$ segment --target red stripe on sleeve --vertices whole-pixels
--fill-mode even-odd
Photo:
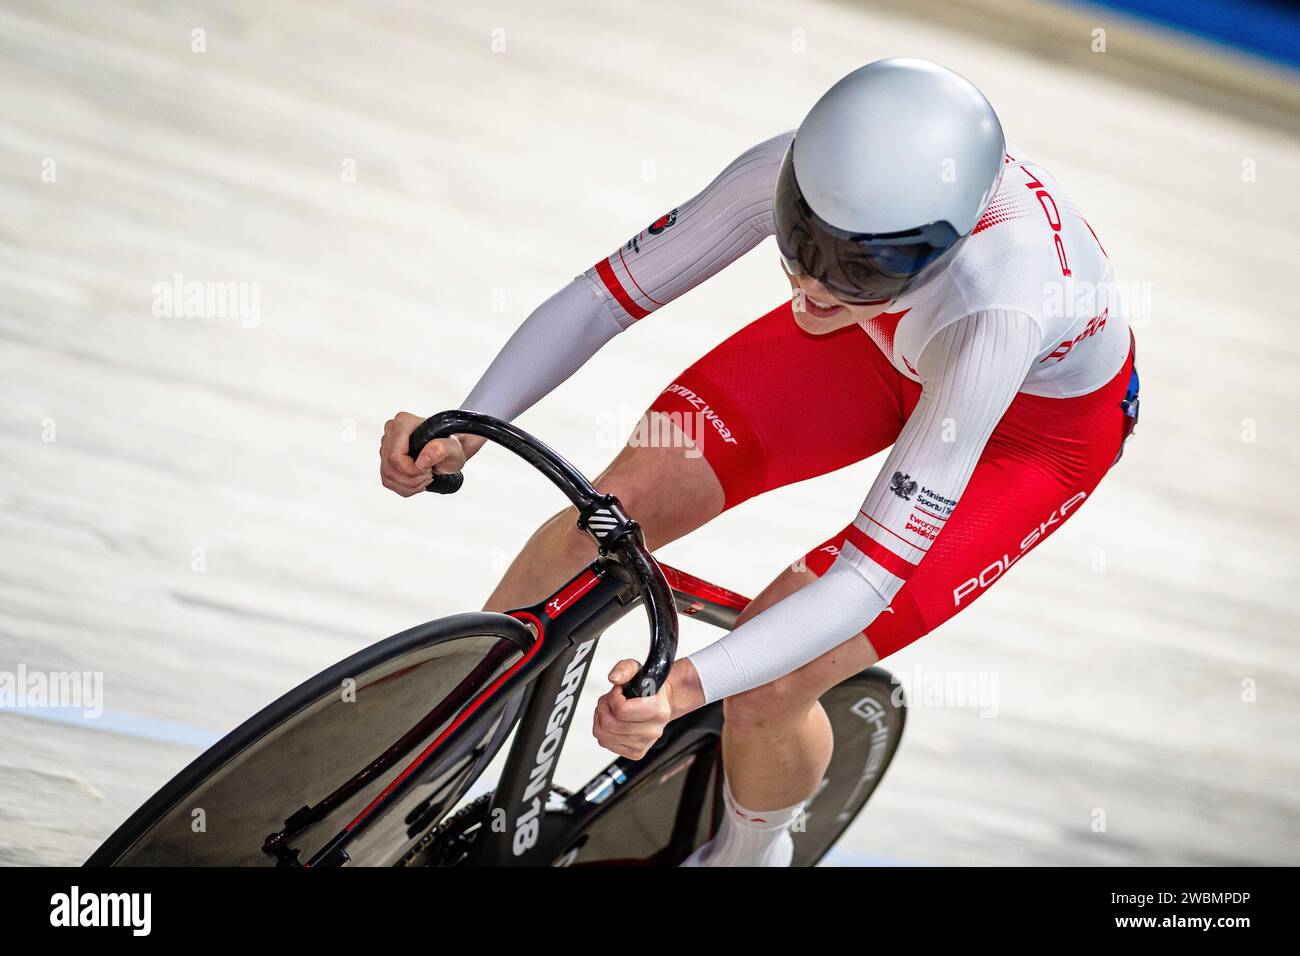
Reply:
[[[917,565],[900,557],[869,536],[855,525],[849,525],[845,531],[847,540],[865,556],[877,564],[890,574],[906,582]]]
[[[597,263],[595,267],[598,275],[608,290],[633,319],[638,320],[647,316],[650,312],[640,307],[631,297],[623,287],[609,264],[608,259],[603,259]]]
[[[628,266],[622,248],[618,252],[620,262],[623,266],[628,277],[636,287],[639,293],[657,306],[665,304],[656,300],[645,291],[635,279]]]

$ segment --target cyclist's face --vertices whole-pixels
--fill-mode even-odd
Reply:
[[[816,279],[806,275],[794,276],[782,267],[791,284],[794,318],[799,327],[812,334],[826,334],[878,316],[887,310],[889,302],[874,304],[847,303],[838,299]]]

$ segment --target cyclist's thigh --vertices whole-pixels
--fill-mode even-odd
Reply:
[[[785,303],[729,337],[676,378],[651,405],[651,415],[665,417],[689,439],[716,475],[727,509],[757,494],[851,465],[893,444],[905,419],[902,379],[871,339],[856,326],[823,336],[810,335],[795,324],[790,303]]]
[[[653,424],[644,419],[626,446],[593,483],[598,491],[616,495],[628,513],[641,526],[649,549],[654,550],[696,529],[720,514],[724,507],[724,492],[710,465],[702,456],[690,453],[681,437],[673,434],[671,423]],[[662,440],[646,441],[645,435],[656,430],[662,433]],[[564,520],[571,521],[573,516],[566,514]]]
[[[652,550],[685,535],[741,501],[768,490],[845,467],[892,445],[903,423],[906,384],[866,334],[858,326],[817,337],[798,329],[788,302],[752,322],[716,346],[675,379],[652,403],[627,445],[595,483],[598,489],[616,494],[643,527]]]
[[[1091,394],[1073,399],[1050,399],[1023,395],[1017,398],[988,443],[957,506],[933,545],[889,606],[865,631],[878,656],[883,659],[936,627],[970,605],[1005,575],[1029,552],[1074,515],[1094,491],[1115,460],[1125,433],[1125,417],[1120,405],[1132,368],[1127,364],[1111,383]],[[802,563],[818,575],[828,568],[846,534],[842,532],[807,554]]]

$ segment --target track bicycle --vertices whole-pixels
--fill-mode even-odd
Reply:
[[[640,604],[652,634],[644,664],[623,692],[633,696],[653,695],[667,677],[676,652],[679,613],[724,629],[732,628],[749,599],[654,560],[638,526],[613,495],[599,493],[580,472],[547,446],[511,424],[474,412],[446,411],[425,420],[410,438],[413,459],[428,441],[455,434],[476,434],[501,445],[545,475],[577,507],[578,525],[598,544],[598,558],[543,602],[506,613],[468,612],[426,623],[369,646],[287,692],[202,753],[127,819],[86,861],[89,866],[221,865],[305,867],[356,866],[675,866],[715,833],[723,813],[720,701],[675,720],[643,759],[617,758],[579,789],[567,791],[553,781],[596,644],[607,628]],[[871,667],[833,687],[820,699],[833,725],[835,753],[793,836],[795,866],[815,865],[849,826],[879,784],[901,739],[906,710],[902,692],[883,668]],[[466,802],[465,796],[509,738],[503,772],[491,791]],[[452,494],[464,479],[461,474],[435,476],[427,490]]]

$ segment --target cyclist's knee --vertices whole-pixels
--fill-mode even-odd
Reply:
[[[622,451],[611,465],[595,482],[596,489],[617,496],[626,512],[641,525],[652,549],[684,535],[706,523],[723,511],[726,498],[721,485],[706,459],[686,454],[682,448],[645,445],[630,445]]]
[[[641,526],[647,542],[653,550],[700,527],[723,510],[724,494],[709,465],[701,458],[685,458],[680,449],[629,445],[593,484],[598,491],[616,496],[625,512]],[[591,560],[595,553],[594,543],[586,533],[577,528],[577,511],[570,506],[547,520],[534,537],[551,555],[558,546],[561,560],[582,564]]]
[[[815,704],[819,696],[818,689],[808,680],[806,674],[799,670],[759,687],[728,698],[724,701],[724,715],[729,728],[742,733],[750,729],[757,730],[788,721],[791,717],[804,713]]]
[[[595,557],[595,544],[589,535],[579,529],[576,524],[578,516],[575,508],[569,507],[549,518],[535,536],[534,540],[541,539],[547,541],[548,560],[553,558],[568,565],[579,566],[587,563]],[[558,542],[560,554],[554,554],[554,545]]]
[[[617,497],[625,512],[637,520],[642,525],[648,538],[658,537],[659,529],[651,515],[659,513],[661,503],[655,499],[653,486],[634,471],[610,471],[594,484],[597,490]],[[544,523],[538,534],[553,541],[558,539],[564,557],[590,561],[595,552],[595,545],[590,535],[577,526],[578,510],[571,506],[554,515]]]
[[[601,476],[595,484],[598,490],[616,496],[625,512],[641,526],[648,545],[653,550],[700,527],[718,515],[723,510],[723,494],[708,465],[698,464],[694,467],[678,468],[648,453],[635,456]],[[653,450],[668,455],[673,453],[666,450]]]

